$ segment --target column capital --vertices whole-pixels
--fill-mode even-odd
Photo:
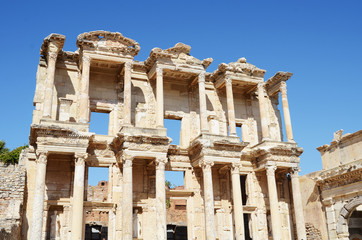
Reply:
[[[57,60],[58,52],[56,51],[49,51],[47,55],[48,59],[49,62],[50,60],[55,62]]]
[[[126,69],[131,70],[133,63],[131,62],[125,62],[125,67]]]
[[[168,161],[167,157],[159,157],[155,159],[155,163],[156,167],[161,166],[159,165],[163,166],[162,165],[164,166],[167,162]]]
[[[285,81],[281,81],[280,83],[280,87],[279,88],[282,93],[287,93],[287,85]]]
[[[271,165],[267,166],[266,167],[266,172],[267,176],[275,176],[275,172],[277,168],[277,166]]]
[[[199,73],[198,78],[198,82],[200,83],[201,82],[205,82],[205,71],[203,71]]]
[[[210,160],[202,160],[199,164],[199,166],[205,170],[211,170],[211,168],[214,164],[214,162]]]
[[[265,85],[264,82],[259,82],[257,85],[258,88],[264,88]]]
[[[85,165],[85,161],[88,156],[88,154],[86,153],[75,153],[75,165],[78,166]]]
[[[232,86],[232,80],[230,76],[226,76],[225,79],[225,84],[230,86],[231,84]]]
[[[36,163],[48,164],[47,163],[48,151],[46,150],[36,150],[36,154],[37,158],[36,159]]]
[[[132,167],[133,163],[133,161],[134,157],[130,155],[126,154],[124,154],[123,153],[122,158],[123,167]]]
[[[156,74],[158,75],[162,75],[163,73],[163,68],[159,67],[156,67]]]
[[[300,169],[299,167],[292,167],[290,170],[290,175],[293,179],[295,177],[298,178],[299,177],[299,173]]]
[[[90,56],[86,55],[83,55],[82,58],[82,63],[85,64],[89,65],[91,61],[91,60]]]
[[[242,166],[240,162],[233,162],[231,165],[231,173],[234,174],[240,174],[240,170],[241,166]]]

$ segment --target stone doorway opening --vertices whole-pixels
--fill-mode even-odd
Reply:
[[[168,224],[167,227],[167,240],[187,240],[187,226],[178,225]]]
[[[352,240],[362,240],[362,205],[358,205],[354,211],[353,211],[348,220],[348,225],[349,239]]]
[[[100,225],[94,224],[86,224],[85,235],[85,240],[107,240],[108,238],[108,228],[109,227]]]

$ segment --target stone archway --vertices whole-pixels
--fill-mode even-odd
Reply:
[[[360,205],[362,205],[362,196],[358,196],[343,206],[338,217],[337,224],[337,229],[336,229],[339,239],[345,240],[349,240],[349,235],[348,220],[354,210]]]

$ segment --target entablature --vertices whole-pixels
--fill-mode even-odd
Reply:
[[[268,79],[265,83],[265,87],[267,92],[269,96],[273,96],[279,93],[281,86],[282,83],[284,82],[284,83],[289,79],[290,79],[293,74],[294,73],[286,72],[277,72],[274,76]]]

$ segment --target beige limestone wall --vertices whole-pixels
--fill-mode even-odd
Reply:
[[[319,173],[314,173],[302,176],[299,178],[302,197],[302,202],[303,206],[306,225],[310,226],[311,229],[314,228],[318,230],[321,234],[323,240],[328,239],[328,235],[327,224],[326,220],[325,209],[321,201],[320,191],[316,183],[312,178],[316,176]]]

